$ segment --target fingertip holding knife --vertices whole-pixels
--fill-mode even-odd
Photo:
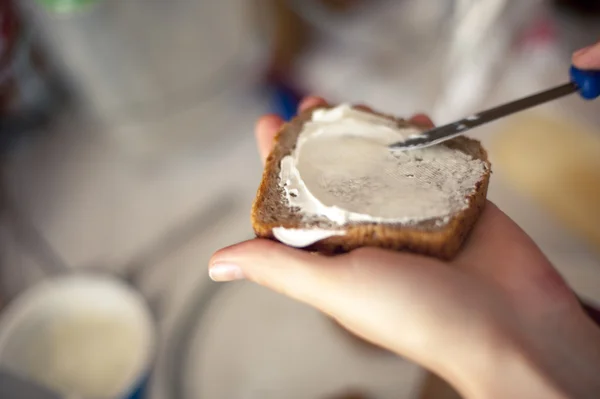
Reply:
[[[389,145],[393,150],[411,150],[424,148],[438,144],[464,134],[469,130],[510,115],[577,92],[584,100],[593,100],[600,97],[600,70],[582,70],[572,66],[570,70],[570,82],[530,96],[475,114],[453,123],[434,128],[419,135],[410,136],[407,140]]]

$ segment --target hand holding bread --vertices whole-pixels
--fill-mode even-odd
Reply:
[[[531,239],[511,220],[495,206],[488,202],[462,248],[450,261],[378,248],[364,247],[336,256],[325,256],[290,247],[268,239],[256,239],[219,250],[210,261],[210,276],[217,281],[247,279],[314,306],[337,320],[352,332],[410,359],[445,378],[466,398],[493,397],[559,398],[566,397],[593,397],[600,389],[597,371],[600,367],[600,332],[584,314],[576,297]],[[265,116],[258,123],[256,132],[260,156],[265,161],[272,149],[273,141],[283,122],[275,116]],[[327,105],[320,98],[307,98],[300,111]],[[425,125],[432,123],[422,115],[410,119],[414,123]]]

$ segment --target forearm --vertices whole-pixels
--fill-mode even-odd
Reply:
[[[562,356],[555,356],[551,364],[548,358],[548,374],[566,390],[571,398],[600,398],[600,329],[592,320],[582,313],[581,317],[573,316],[578,318],[580,322],[565,323],[565,330],[562,335],[564,341],[554,343],[560,350],[556,351]],[[563,342],[571,342],[571,345],[564,345]]]

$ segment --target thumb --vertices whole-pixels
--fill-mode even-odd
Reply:
[[[574,53],[573,58],[573,64],[579,68],[586,69],[600,69],[600,43],[596,44],[580,50]]]
[[[342,272],[339,266],[341,257],[328,257],[292,248],[269,240],[255,239],[225,248],[215,253],[209,263],[209,276],[216,281],[228,281],[242,279],[247,279],[286,295],[320,308],[325,304],[335,300],[344,284],[339,284]],[[330,309],[322,309],[328,313]]]

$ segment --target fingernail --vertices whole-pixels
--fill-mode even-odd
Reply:
[[[233,264],[225,263],[216,263],[211,265],[209,269],[209,276],[213,281],[218,282],[226,282],[230,281],[241,280],[245,278],[242,269],[238,266]]]

